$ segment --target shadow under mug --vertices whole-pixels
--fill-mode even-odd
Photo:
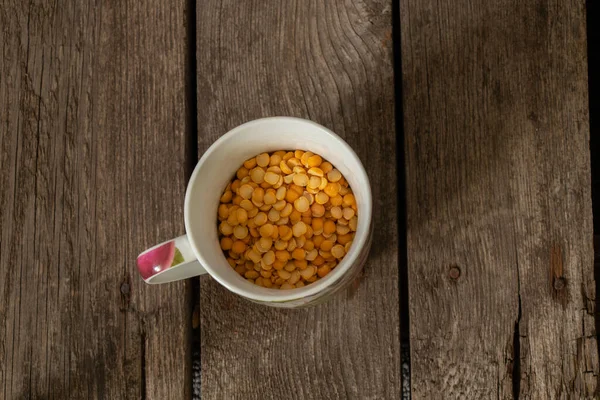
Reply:
[[[367,174],[359,158],[347,143],[327,128],[308,120],[289,117],[273,117],[250,121],[231,130],[216,141],[203,155],[194,169],[186,190],[184,210],[185,224],[187,234],[155,246],[141,253],[137,258],[138,270],[147,284],[155,284],[175,281],[207,273],[229,290],[252,301],[278,307],[297,307],[324,301],[334,293],[348,284],[357,276],[365,262],[370,248],[372,235],[372,194]],[[217,224],[217,211],[222,193],[240,166],[248,159],[265,152],[297,149],[310,151],[328,160],[340,171],[349,183],[357,200],[358,224],[353,243],[348,253],[328,275],[304,287],[287,290],[272,289],[258,286],[241,277],[229,264],[220,247]]]

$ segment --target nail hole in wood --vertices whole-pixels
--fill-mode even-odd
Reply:
[[[561,290],[565,288],[566,286],[566,282],[565,278],[561,277],[557,277],[559,278],[555,278],[554,283],[553,285],[555,290]]]
[[[130,286],[129,283],[125,283],[127,282],[123,283],[122,284],[120,288],[121,293],[125,295],[129,294],[130,290]]]
[[[461,273],[461,271],[459,267],[457,266],[452,266],[450,269],[448,274],[451,279],[456,280],[460,277]]]

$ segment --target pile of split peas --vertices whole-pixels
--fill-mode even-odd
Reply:
[[[333,165],[310,151],[276,151],[270,154],[263,153],[244,162],[221,196],[218,211],[218,228],[221,247],[231,267],[250,282],[267,288],[290,289],[302,287],[326,276],[343,258],[350,249],[357,227],[358,216],[355,198],[347,181]]]

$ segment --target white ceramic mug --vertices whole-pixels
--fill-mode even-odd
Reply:
[[[359,158],[347,143],[328,129],[311,121],[289,117],[274,117],[251,121],[235,128],[218,139],[205,153],[197,164],[188,184],[185,199],[185,225],[187,234],[148,249],[139,255],[137,261],[139,271],[146,283],[153,284],[175,281],[208,273],[221,284],[231,291],[253,301],[278,307],[295,307],[320,302],[353,280],[361,269],[367,257],[372,238],[372,194],[367,174]],[[337,266],[325,277],[304,287],[287,290],[271,289],[255,285],[241,277],[228,263],[220,247],[217,226],[217,212],[220,197],[237,170],[247,159],[264,152],[296,149],[307,150],[320,155],[334,165],[348,181],[357,201],[358,225],[350,250]]]

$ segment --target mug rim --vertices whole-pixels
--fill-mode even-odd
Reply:
[[[217,139],[204,153],[197,163],[187,185],[184,204],[184,219],[186,231],[190,245],[198,261],[211,277],[232,292],[249,299],[262,302],[284,302],[300,300],[317,294],[337,283],[357,260],[363,248],[367,245],[372,219],[372,195],[370,183],[365,168],[355,151],[339,136],[329,129],[315,122],[301,118],[285,116],[277,116],[252,120],[235,127]],[[304,287],[290,290],[268,289],[274,293],[267,295],[249,290],[234,284],[228,280],[224,279],[208,264],[196,245],[189,220],[192,188],[199,182],[198,175],[202,166],[212,153],[231,137],[236,135],[252,126],[272,122],[287,123],[293,122],[309,125],[320,130],[340,144],[345,151],[360,167],[360,171],[353,171],[354,174],[360,174],[366,183],[365,200],[361,207],[361,217],[365,218],[365,226],[369,227],[361,237],[357,238],[349,253],[342,260],[328,275],[328,279],[321,279]]]

